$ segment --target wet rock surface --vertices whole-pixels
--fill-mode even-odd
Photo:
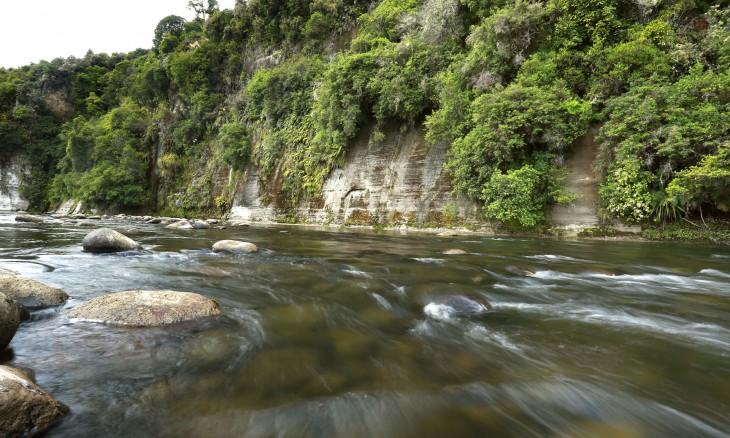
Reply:
[[[18,222],[38,223],[42,223],[46,220],[42,217],[33,215],[23,214],[19,214],[15,216],[15,221]]]
[[[76,307],[69,312],[68,317],[86,321],[115,325],[149,327],[153,327],[210,317],[222,314],[218,303],[204,296],[190,292],[182,292],[166,290],[134,290],[104,295],[93,299]]]
[[[0,293],[0,351],[6,348],[14,336],[17,330],[21,320],[22,312],[20,307],[13,299],[2,293]],[[0,395],[2,392],[1,387],[0,389]]]
[[[69,412],[67,407],[53,398],[34,383],[30,377],[20,370],[5,366],[0,366],[0,436],[7,437],[17,437],[36,436],[44,431],[60,418]]]
[[[223,240],[215,243],[212,248],[213,252],[220,253],[220,252],[241,253],[253,253],[259,251],[256,245],[252,243],[234,240]]]
[[[141,249],[141,245],[123,234],[109,228],[101,228],[91,232],[84,237],[82,244],[85,251],[92,252],[115,252]]]
[[[64,304],[69,298],[68,294],[62,290],[39,281],[15,276],[8,275],[4,276],[0,275],[0,292],[4,293],[24,306],[28,308],[39,308],[56,306]]]

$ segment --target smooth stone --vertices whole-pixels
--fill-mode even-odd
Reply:
[[[82,221],[77,223],[76,226],[81,227],[95,227],[96,225],[96,223],[89,220],[84,220]]]
[[[68,413],[69,409],[64,405],[56,400],[35,384],[31,378],[20,370],[6,366],[0,366],[0,418],[0,436],[7,437],[15,437],[38,436],[60,418]]]
[[[193,227],[191,223],[187,220],[184,219],[170,224],[165,227],[168,229],[192,229]]]
[[[165,290],[133,290],[100,296],[73,308],[67,317],[88,321],[114,325],[152,327],[176,323],[214,316],[223,314],[217,302],[196,293]]]
[[[57,306],[65,303],[69,297],[67,293],[60,289],[36,280],[24,278],[16,276],[0,276],[0,291],[27,308],[37,308]]]
[[[465,250],[459,249],[448,249],[443,252],[444,255],[461,255],[468,254]]]
[[[45,218],[38,216],[24,214],[19,214],[15,216],[15,221],[19,222],[38,223],[43,223]]]
[[[151,224],[159,224],[163,221],[162,220],[161,218],[152,218],[148,220],[147,219],[146,223]]]
[[[21,309],[17,303],[11,298],[5,294],[0,293],[0,351],[5,349],[14,336],[21,321]],[[2,394],[2,390],[0,390],[0,394]]]
[[[85,251],[92,252],[114,252],[141,249],[141,245],[123,234],[108,228],[101,228],[91,232],[84,237],[82,244]]]
[[[192,228],[197,229],[212,229],[211,224],[201,220],[192,220],[191,223]]]
[[[251,253],[259,251],[254,243],[239,241],[235,240],[222,240],[215,243],[212,248],[213,252],[221,252],[244,253]]]

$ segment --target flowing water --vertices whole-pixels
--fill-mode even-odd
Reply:
[[[721,437],[730,434],[730,247],[692,244],[481,237],[438,237],[434,235],[256,226],[221,230],[168,230],[156,225],[105,222],[143,244],[144,250],[113,255],[83,253],[80,242],[89,229],[53,224],[16,224],[11,215],[0,216],[0,266],[66,290],[72,297],[64,308],[35,312],[31,321],[23,324],[0,361],[4,364],[34,369],[39,385],[71,408],[71,413],[48,434],[53,437],[99,436],[246,437],[417,437],[430,436]],[[154,329],[119,328],[67,320],[68,309],[101,294],[131,289],[169,289],[202,293],[218,301],[227,316],[209,321]],[[242,239],[259,245],[259,254],[230,256],[211,253],[211,244],[220,239]],[[443,300],[458,295],[493,304],[491,312],[470,316],[453,311]],[[451,247],[465,250],[466,254],[444,255]]]

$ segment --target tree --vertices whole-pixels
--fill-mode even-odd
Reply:
[[[186,20],[180,16],[174,15],[170,15],[160,20],[155,29],[153,42],[155,51],[157,51],[161,42],[163,41],[164,37],[168,34],[179,37],[184,33]]]
[[[207,0],[207,8],[205,5],[206,2],[203,0],[196,1],[190,0],[188,2],[187,8],[195,12],[196,14],[196,18],[205,21],[206,17],[210,16],[219,10],[219,8],[217,0]]]

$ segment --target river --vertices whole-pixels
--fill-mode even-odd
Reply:
[[[479,236],[439,237],[432,234],[259,225],[215,230],[170,230],[144,223],[100,221],[103,226],[114,226],[143,245],[144,250],[112,255],[83,253],[80,242],[89,229],[53,224],[15,223],[11,214],[0,215],[0,266],[65,290],[72,297],[63,308],[36,312],[21,326],[0,363],[34,370],[39,385],[72,410],[48,435],[52,437],[102,436],[225,437],[424,437],[428,436],[573,437],[727,437],[730,430],[730,246],[660,242],[595,241]],[[112,327],[69,320],[65,315],[72,307],[101,294],[132,289],[169,289],[201,293],[218,301],[226,317],[205,322],[150,329]],[[455,294],[492,303],[492,311],[476,316],[461,315],[438,303]],[[212,253],[211,244],[224,238],[255,242],[260,253],[234,256]],[[445,249],[463,249],[467,254],[445,255]]]

